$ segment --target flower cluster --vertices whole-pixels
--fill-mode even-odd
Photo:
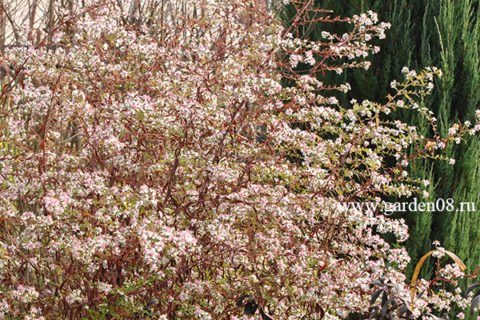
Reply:
[[[400,243],[409,237],[405,223],[371,212],[352,212],[339,206],[339,202],[368,200],[385,195],[408,195],[421,190],[401,172],[410,159],[406,151],[413,146],[421,157],[465,132],[457,128],[449,137],[426,141],[418,135],[414,127],[382,117],[396,107],[415,109],[414,93],[425,94],[430,90],[426,81],[437,72],[433,69],[410,75],[386,105],[366,101],[342,108],[331,90],[349,90],[348,83],[333,88],[324,86],[316,76],[324,72],[369,66],[363,58],[379,50],[367,42],[374,37],[382,38],[388,24],[380,23],[373,12],[350,19],[332,19],[323,14],[321,21],[351,23],[354,29],[346,35],[325,34],[326,42],[313,42],[295,37],[296,31],[317,12],[312,1],[290,1],[300,14],[291,27],[283,28],[272,13],[255,5],[255,0],[184,1],[185,9],[174,18],[153,12],[144,17],[134,14],[139,1],[87,1],[82,11],[69,13],[45,40],[29,48],[11,48],[2,58],[4,63],[18,67],[19,72],[2,82],[0,119],[0,317],[30,319],[34,317],[79,319],[101,314],[106,318],[131,318],[145,310],[162,319],[217,319],[243,317],[234,301],[246,293],[256,300],[254,310],[283,319],[316,318],[336,319],[368,309],[369,283],[380,276],[404,282],[402,270],[409,259],[405,250],[392,248],[380,235],[391,232]],[[294,72],[299,65],[308,65],[309,75]],[[387,166],[387,158],[398,160],[398,166]],[[153,296],[158,303],[149,305]]]

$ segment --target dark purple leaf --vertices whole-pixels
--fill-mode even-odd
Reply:
[[[260,308],[260,313],[263,320],[272,320],[274,319],[265,314],[262,308]]]
[[[464,294],[465,298],[468,294],[468,293],[477,288],[480,287],[480,283],[475,283],[477,284],[474,284],[467,288]]]
[[[241,295],[239,299],[236,302],[236,306],[240,307],[243,306],[244,302],[244,300],[248,297],[250,296],[248,295],[245,294]]]
[[[370,285],[384,286],[384,284],[383,279],[378,279],[380,280],[376,280],[370,283]]]
[[[472,300],[471,303],[471,305],[470,314],[473,315],[474,310],[477,305],[479,304],[480,300],[480,295],[475,296]]]
[[[247,315],[254,315],[258,307],[258,305],[256,301],[252,298],[250,297],[245,305],[244,310],[244,314]]]
[[[392,305],[392,307],[396,309],[398,305],[396,299],[397,298],[390,298],[392,299],[388,299],[382,306],[381,313],[382,317],[385,317],[387,313],[388,309],[391,303]]]
[[[383,291],[382,300],[381,305],[383,306],[387,303],[388,299],[388,296],[386,291]]]
[[[379,290],[373,293],[370,300],[370,304],[373,305],[382,292],[384,292],[384,290],[383,289],[379,289]]]
[[[423,290],[417,297],[417,298],[421,298],[426,291],[427,290]]]
[[[369,319],[373,319],[378,312],[379,308],[377,307],[372,308],[370,310],[370,314]]]
[[[410,310],[406,304],[404,304],[400,306],[399,311],[399,317],[403,316],[402,315],[402,314],[406,314],[407,319],[408,318],[412,315],[412,311]]]
[[[394,282],[393,286],[395,290],[397,295],[401,292],[400,291],[399,286],[395,283]]]

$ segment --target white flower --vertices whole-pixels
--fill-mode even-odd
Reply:
[[[292,68],[295,68],[298,64],[298,63],[302,61],[302,56],[294,54],[293,53],[290,57],[290,64]]]
[[[322,38],[327,39],[331,39],[332,37],[330,33],[326,31],[322,31],[321,34]]]
[[[337,98],[333,97],[331,97],[328,99],[328,103],[333,104],[337,104],[338,102]]]
[[[315,66],[316,61],[314,57],[313,56],[312,50],[310,50],[305,53],[305,62],[313,66],[314,64]]]

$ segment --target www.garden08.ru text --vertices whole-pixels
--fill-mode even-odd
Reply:
[[[450,198],[444,199],[440,198],[435,201],[427,202],[419,202],[417,198],[415,198],[410,202],[384,202],[383,204],[372,202],[351,202],[343,203],[344,209],[352,209],[361,211],[366,210],[376,211],[378,208],[382,210],[385,215],[390,215],[396,212],[441,212],[445,211],[450,212],[476,212],[476,207],[474,202],[461,202],[456,205],[455,206],[454,199]]]

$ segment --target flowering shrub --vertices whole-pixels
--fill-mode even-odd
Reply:
[[[177,20],[132,19],[127,3],[89,3],[88,9],[65,14],[59,26],[38,45],[9,50],[1,59],[13,68],[12,76],[2,83],[0,179],[0,315],[6,319],[107,318],[132,318],[145,312],[163,319],[240,319],[249,302],[250,315],[283,319],[336,319],[369,309],[370,283],[381,277],[404,284],[403,269],[409,261],[407,251],[391,247],[380,235],[391,232],[400,242],[408,238],[407,225],[372,211],[346,210],[340,202],[366,199],[381,202],[382,196],[420,193],[422,181],[411,180],[403,169],[415,155],[438,157],[437,149],[467,133],[476,133],[480,127],[456,127],[449,136],[427,141],[412,126],[386,118],[391,109],[404,108],[424,114],[435,130],[435,119],[413,99],[433,89],[433,76],[441,73],[433,67],[417,74],[409,71],[404,83],[393,85],[398,91],[383,105],[368,100],[343,107],[331,93],[349,90],[348,84],[326,88],[314,75],[370,65],[362,59],[379,50],[367,41],[383,37],[388,24],[379,22],[374,12],[349,19],[329,18],[326,12],[310,7],[310,1],[293,1],[299,14],[290,28],[283,28],[266,9],[256,7],[253,1],[240,0],[184,1],[187,8]],[[351,24],[350,34],[324,34],[325,41],[312,43],[295,37],[295,29],[309,20],[315,10],[318,21]],[[419,151],[410,157],[407,149],[413,145]],[[289,79],[292,85],[281,87],[282,79]],[[426,307],[414,305],[414,315]],[[297,73],[299,66],[309,70],[305,73]]]
[[[435,241],[436,249],[431,251],[422,257],[416,266],[409,289],[405,283],[398,284],[387,279],[381,278],[371,283],[376,288],[373,292],[370,301],[369,318],[392,319],[409,319],[413,318],[418,319],[448,319],[448,315],[452,310],[452,306],[456,305],[457,308],[466,309],[471,296],[467,294],[477,287],[474,285],[466,289],[463,298],[461,294],[463,289],[457,287],[458,283],[457,279],[465,277],[464,270],[467,268],[455,254],[440,247],[438,241]],[[424,262],[430,255],[437,258],[435,277],[429,281],[423,279],[417,281],[420,270]],[[446,254],[454,260],[455,264],[447,264],[442,267],[441,260]],[[475,306],[475,297],[471,302],[471,315]],[[443,312],[441,318],[435,316],[432,312],[439,313]],[[464,313],[458,313],[457,317],[462,317]],[[475,277],[475,274],[468,277]]]

